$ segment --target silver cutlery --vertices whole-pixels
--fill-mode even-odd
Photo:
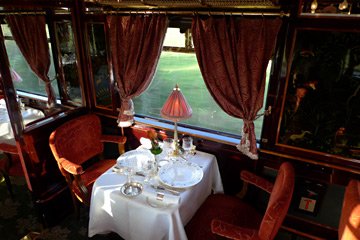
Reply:
[[[151,186],[153,189],[162,191],[170,193],[174,195],[179,196],[180,194],[180,192],[176,190],[166,188],[162,186],[158,185],[151,185]]]
[[[116,173],[121,174],[127,175],[127,171],[126,168],[121,168],[117,166],[114,166],[112,169],[112,171]],[[134,172],[133,175],[145,177],[145,174],[141,172]]]

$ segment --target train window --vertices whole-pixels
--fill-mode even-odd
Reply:
[[[14,81],[14,86],[18,94],[24,93],[33,94],[34,96],[38,95],[40,97],[46,97],[45,83],[38,78],[32,71],[25,60],[12,36],[11,32],[7,24],[1,24],[2,31],[5,39],[5,43],[6,49],[11,67],[17,75],[16,79]],[[51,64],[50,69],[48,75],[50,79],[55,79],[56,75],[51,55]],[[59,92],[56,80],[51,82],[54,90],[58,99],[59,96]],[[49,41],[49,47],[51,50],[51,45]]]
[[[180,32],[180,28],[168,28],[164,43],[164,47],[160,57],[156,73],[152,82],[148,89],[138,97],[134,99],[135,110],[136,114],[148,118],[152,118],[157,120],[161,120],[160,110],[175,85],[178,84],[180,88],[193,110],[193,116],[189,119],[180,122],[180,124],[195,128],[236,137],[240,136],[242,123],[241,119],[230,116],[221,109],[214,100],[208,91],[202,77],[194,51],[189,41],[191,39],[190,30]],[[260,137],[263,122],[263,118],[261,117],[255,120],[256,136]],[[270,68],[268,66],[268,74]]]
[[[62,99],[66,101],[73,103],[72,104],[82,106],[82,97],[78,74],[76,57],[76,53],[75,42],[72,29],[72,25],[70,21],[61,21],[55,23],[55,27],[56,37],[58,44],[58,48],[59,58],[61,59],[59,71],[59,75],[61,75],[58,80],[60,81],[60,86],[62,86]]]
[[[110,89],[110,81],[108,65],[105,32],[103,23],[89,23],[87,26],[87,31],[89,42],[90,58],[91,60],[93,81],[95,93],[96,106],[104,108],[112,109],[112,101]]]

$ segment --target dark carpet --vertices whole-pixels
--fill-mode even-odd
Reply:
[[[30,193],[27,188],[24,177],[16,176],[10,176],[13,188],[14,196],[13,200],[8,192],[4,181],[0,175],[0,239],[13,240],[61,240],[78,240],[85,239],[96,240],[107,239],[122,240],[117,234],[113,233],[105,235],[97,235],[91,238],[87,238],[88,220],[89,222],[88,211],[85,207],[81,209],[80,219],[77,219],[75,213],[71,214],[57,225],[55,227],[47,228],[43,227],[39,219],[36,211],[32,203]]]

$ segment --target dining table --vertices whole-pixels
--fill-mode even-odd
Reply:
[[[0,102],[0,144],[6,144],[10,145],[15,146],[15,140],[12,128],[5,101],[5,99],[1,99]],[[43,118],[45,116],[43,112],[37,109],[26,106],[23,106],[20,108],[21,112],[24,126],[36,120]]]
[[[143,187],[141,193],[136,196],[128,196],[122,191],[124,184],[128,184],[128,176],[116,170],[116,165],[104,173],[94,182],[91,197],[88,232],[88,236],[91,237],[97,234],[106,234],[111,232],[115,232],[124,239],[129,240],[186,240],[187,238],[184,227],[190,220],[204,201],[211,193],[223,193],[223,186],[216,157],[214,155],[200,151],[196,151],[190,156],[186,156],[186,160],[182,159],[163,165],[155,175],[152,180],[155,185],[145,182],[145,176],[134,174],[131,179],[131,181],[138,183]],[[200,177],[193,185],[177,188],[178,186],[174,188],[160,180],[162,173],[166,177],[167,171],[173,170],[172,166],[190,166],[200,170]],[[185,177],[192,178],[192,176],[186,176]]]

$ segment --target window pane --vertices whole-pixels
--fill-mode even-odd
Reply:
[[[160,114],[160,110],[175,85],[178,84],[187,100],[193,110],[193,116],[189,119],[180,122],[195,126],[239,135],[241,126],[241,120],[232,117],[223,112],[213,99],[207,89],[201,75],[195,54],[187,53],[162,52],[157,71],[153,81],[149,89],[134,101],[136,113],[145,115],[157,118],[161,118]]]
[[[61,56],[62,69],[65,82],[62,84],[64,92],[66,95],[66,99],[70,100],[74,103],[81,105],[82,103],[82,98],[80,85],[78,75],[76,59],[76,54],[75,43],[72,28],[71,22],[66,21],[62,22],[57,22],[55,26],[56,26],[56,32],[59,45],[60,56]]]
[[[187,100],[193,110],[192,118],[179,122],[184,124],[230,134],[240,135],[243,123],[241,119],[230,116],[221,109],[214,100],[207,89],[202,77],[198,64],[195,53],[188,53],[163,51],[158,64],[157,71],[151,84],[147,90],[138,97],[134,99],[134,105],[136,114],[161,119],[160,111],[162,107],[175,85],[178,84]],[[180,34],[179,29],[171,29],[169,28],[164,42],[164,46],[181,46],[176,41],[180,39],[185,42],[184,34]],[[255,121],[255,128],[256,136],[260,138],[263,120],[262,116]],[[262,109],[259,113],[262,113]]]
[[[163,46],[170,47],[185,47],[185,35],[184,33],[180,33],[180,29],[178,28],[169,28],[167,29],[166,38],[165,37],[164,42]]]
[[[6,25],[1,25],[3,33],[7,40],[5,40],[5,44],[10,64],[11,68],[15,70],[21,78],[23,80],[14,82],[14,87],[18,90],[39,95],[46,96],[45,83],[34,74],[30,68],[27,63],[16,44],[14,40],[8,40],[13,38],[12,37],[9,27]],[[53,65],[51,49],[51,45],[49,44],[50,49],[51,63],[48,75],[50,79],[54,79],[56,74],[55,75],[55,70]],[[58,87],[56,81],[51,82],[57,98],[59,95]]]
[[[112,101],[110,91],[110,81],[108,67],[106,51],[106,42],[104,28],[104,24],[97,23],[99,24],[88,24],[88,34],[90,41],[90,50],[92,69],[93,78],[95,91],[96,101],[97,106],[103,107],[111,109],[112,107]]]
[[[279,143],[295,147],[344,156],[353,159],[360,160],[360,127],[359,123],[360,115],[360,33],[356,32],[336,31],[297,30],[290,74],[289,72],[288,81],[282,114],[280,130],[278,139]]]

